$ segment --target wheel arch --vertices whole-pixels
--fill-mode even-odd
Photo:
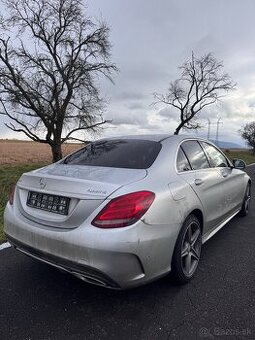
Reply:
[[[202,211],[199,209],[194,209],[194,210],[190,212],[188,216],[191,215],[195,215],[198,219],[200,223],[201,227],[201,232],[203,235],[204,223],[204,219]]]

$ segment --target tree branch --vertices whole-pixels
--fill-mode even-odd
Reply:
[[[235,85],[227,74],[222,72],[223,70],[223,66],[222,62],[218,62],[210,52],[208,54],[200,58],[196,58],[192,52],[191,60],[185,62],[180,68],[182,72],[181,77],[174,82],[171,83],[167,93],[163,94],[154,93],[154,98],[156,98],[158,103],[165,104],[174,107],[179,114],[179,118],[180,122],[177,127],[175,132],[177,135],[182,127],[198,129],[200,127],[199,123],[192,123],[198,113],[206,107],[215,103],[226,93],[231,90],[234,89]]]
[[[92,131],[101,126],[105,121],[97,123],[102,113],[104,102],[100,95],[98,84],[98,77],[103,76],[112,81],[112,73],[117,71],[116,65],[110,61],[110,55],[111,45],[109,41],[109,28],[103,23],[95,23],[83,12],[83,3],[79,0],[8,0],[7,5],[6,18],[0,28],[0,94],[2,99],[8,106],[9,113],[8,117],[20,126],[6,125],[14,131],[25,133],[27,137],[37,141],[46,142],[54,147],[53,157],[54,161],[61,156],[59,149],[63,141],[72,138],[72,134],[80,130]],[[18,32],[16,37],[6,38],[8,30]],[[30,127],[27,123],[29,117],[33,123]],[[67,132],[64,138],[63,128]],[[4,109],[0,114],[6,114]],[[30,42],[26,43],[29,35]]]
[[[108,120],[104,120],[104,121],[97,123],[94,124],[90,126],[86,127],[81,127],[75,128],[72,130],[63,138],[61,140],[62,143],[70,139],[70,136],[75,132],[83,130],[92,129],[94,128],[102,125],[109,122]]]

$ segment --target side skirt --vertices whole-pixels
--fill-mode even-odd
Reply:
[[[239,213],[240,210],[238,210],[224,221],[217,227],[211,231],[207,232],[204,236],[203,234],[202,240],[202,244],[204,244],[206,242],[214,235],[223,227],[235,216]]]

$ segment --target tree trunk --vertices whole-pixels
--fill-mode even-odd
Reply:
[[[52,155],[52,159],[53,163],[58,161],[58,160],[62,159],[62,152],[61,143],[54,143],[56,144],[52,144],[51,147]]]
[[[176,129],[174,133],[174,135],[178,135],[180,131],[184,124],[182,123],[180,123]]]

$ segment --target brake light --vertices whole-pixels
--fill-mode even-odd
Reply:
[[[9,194],[9,201],[10,205],[13,205],[14,201],[14,199],[15,187],[17,186],[13,185],[10,189]]]
[[[92,226],[93,225],[100,228],[119,228],[131,225],[141,218],[149,208],[153,202],[155,198],[155,193],[148,191],[141,191],[137,192],[131,193],[112,199],[95,218],[92,222]]]

